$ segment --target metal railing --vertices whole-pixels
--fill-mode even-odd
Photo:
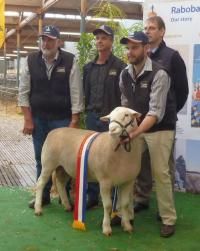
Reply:
[[[17,84],[16,79],[7,79],[6,81],[2,78],[0,78],[0,96],[3,97],[11,99],[16,99],[18,94],[18,88]]]

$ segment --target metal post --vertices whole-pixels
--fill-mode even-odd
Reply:
[[[17,84],[17,88],[19,86],[19,82],[20,70],[20,31],[21,30],[17,29],[17,74],[16,78]]]
[[[81,17],[80,29],[80,33],[82,33],[86,31],[86,22],[87,6],[87,2],[89,1],[85,0],[81,0],[81,11],[80,15]]]
[[[42,14],[39,14],[38,25],[38,33],[41,34],[42,33],[42,29],[43,23],[44,14],[40,13]],[[39,44],[38,45],[40,50],[41,46],[41,38],[39,38]]]
[[[4,41],[4,78],[3,85],[6,86],[7,78],[7,65],[6,50],[6,38]]]

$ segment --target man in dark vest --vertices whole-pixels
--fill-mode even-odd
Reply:
[[[108,131],[108,123],[100,121],[100,117],[110,113],[115,107],[120,106],[121,102],[120,98],[121,96],[119,85],[119,78],[121,71],[125,68],[126,64],[121,60],[112,54],[112,49],[114,37],[114,32],[108,25],[103,25],[93,31],[96,38],[96,47],[98,52],[98,56],[92,61],[85,65],[83,73],[83,79],[85,94],[86,120],[86,128],[92,130],[100,132]],[[88,183],[88,194],[87,209],[94,207],[98,204],[99,190],[99,185],[96,183]]]
[[[156,192],[159,210],[162,220],[162,224],[160,234],[163,237],[168,237],[174,234],[175,230],[176,214],[174,203],[171,177],[170,175],[169,160],[174,139],[176,119],[176,106],[174,88],[171,88],[171,83],[169,75],[163,67],[152,60],[148,57],[149,43],[148,37],[142,32],[136,32],[128,37],[126,37],[121,39],[121,43],[127,45],[127,54],[130,64],[121,72],[120,88],[122,92],[122,105],[133,109],[142,114],[141,115],[138,128],[130,133],[131,140],[137,137],[139,142],[141,151],[138,157],[140,163],[141,161],[143,152],[148,148],[150,155],[151,167],[156,186]]]
[[[79,114],[83,109],[83,90],[80,73],[74,55],[60,49],[61,44],[59,28],[53,26],[45,26],[41,35],[39,36],[41,40],[41,47],[40,51],[31,53],[27,58],[21,74],[19,89],[19,98],[18,102],[24,115],[24,122],[23,133],[32,135],[35,155],[37,174],[37,179],[39,178],[41,171],[41,150],[48,133],[53,129],[67,126],[76,128],[78,126],[79,118]],[[44,189],[42,201],[43,206],[50,204],[50,197],[51,181],[50,179]],[[35,198],[29,202],[29,208],[34,208]]]
[[[157,62],[165,67],[171,78],[171,84],[175,91],[176,109],[177,114],[181,110],[186,102],[188,95],[189,90],[186,69],[185,64],[183,60],[178,51],[171,48],[167,47],[163,39],[166,30],[164,21],[161,17],[157,16],[152,16],[147,19],[144,26],[146,35],[148,36],[150,44],[150,58]],[[148,150],[143,155],[142,164],[142,168],[137,180],[135,192],[135,200],[134,211],[139,212],[142,210],[149,208],[149,204],[152,187],[152,177],[149,156]],[[174,147],[170,157],[170,171],[173,183],[174,181],[175,166],[174,157]],[[160,218],[158,215],[158,219]]]

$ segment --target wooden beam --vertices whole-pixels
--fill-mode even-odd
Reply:
[[[38,14],[42,14],[44,12],[54,4],[60,0],[47,0],[49,1],[45,2],[43,6],[38,10]],[[37,17],[37,13],[34,13],[30,16],[29,16],[19,23],[18,28],[18,29],[22,29],[23,27],[29,23],[34,19]],[[6,35],[6,38],[13,35],[16,31],[16,29],[11,29],[13,30],[8,31]]]

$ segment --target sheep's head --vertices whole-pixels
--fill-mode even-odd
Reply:
[[[141,114],[131,109],[124,107],[116,107],[109,115],[99,118],[103,121],[109,121],[109,133],[114,136],[123,136],[124,132],[128,133],[137,127],[137,118],[141,116]]]

